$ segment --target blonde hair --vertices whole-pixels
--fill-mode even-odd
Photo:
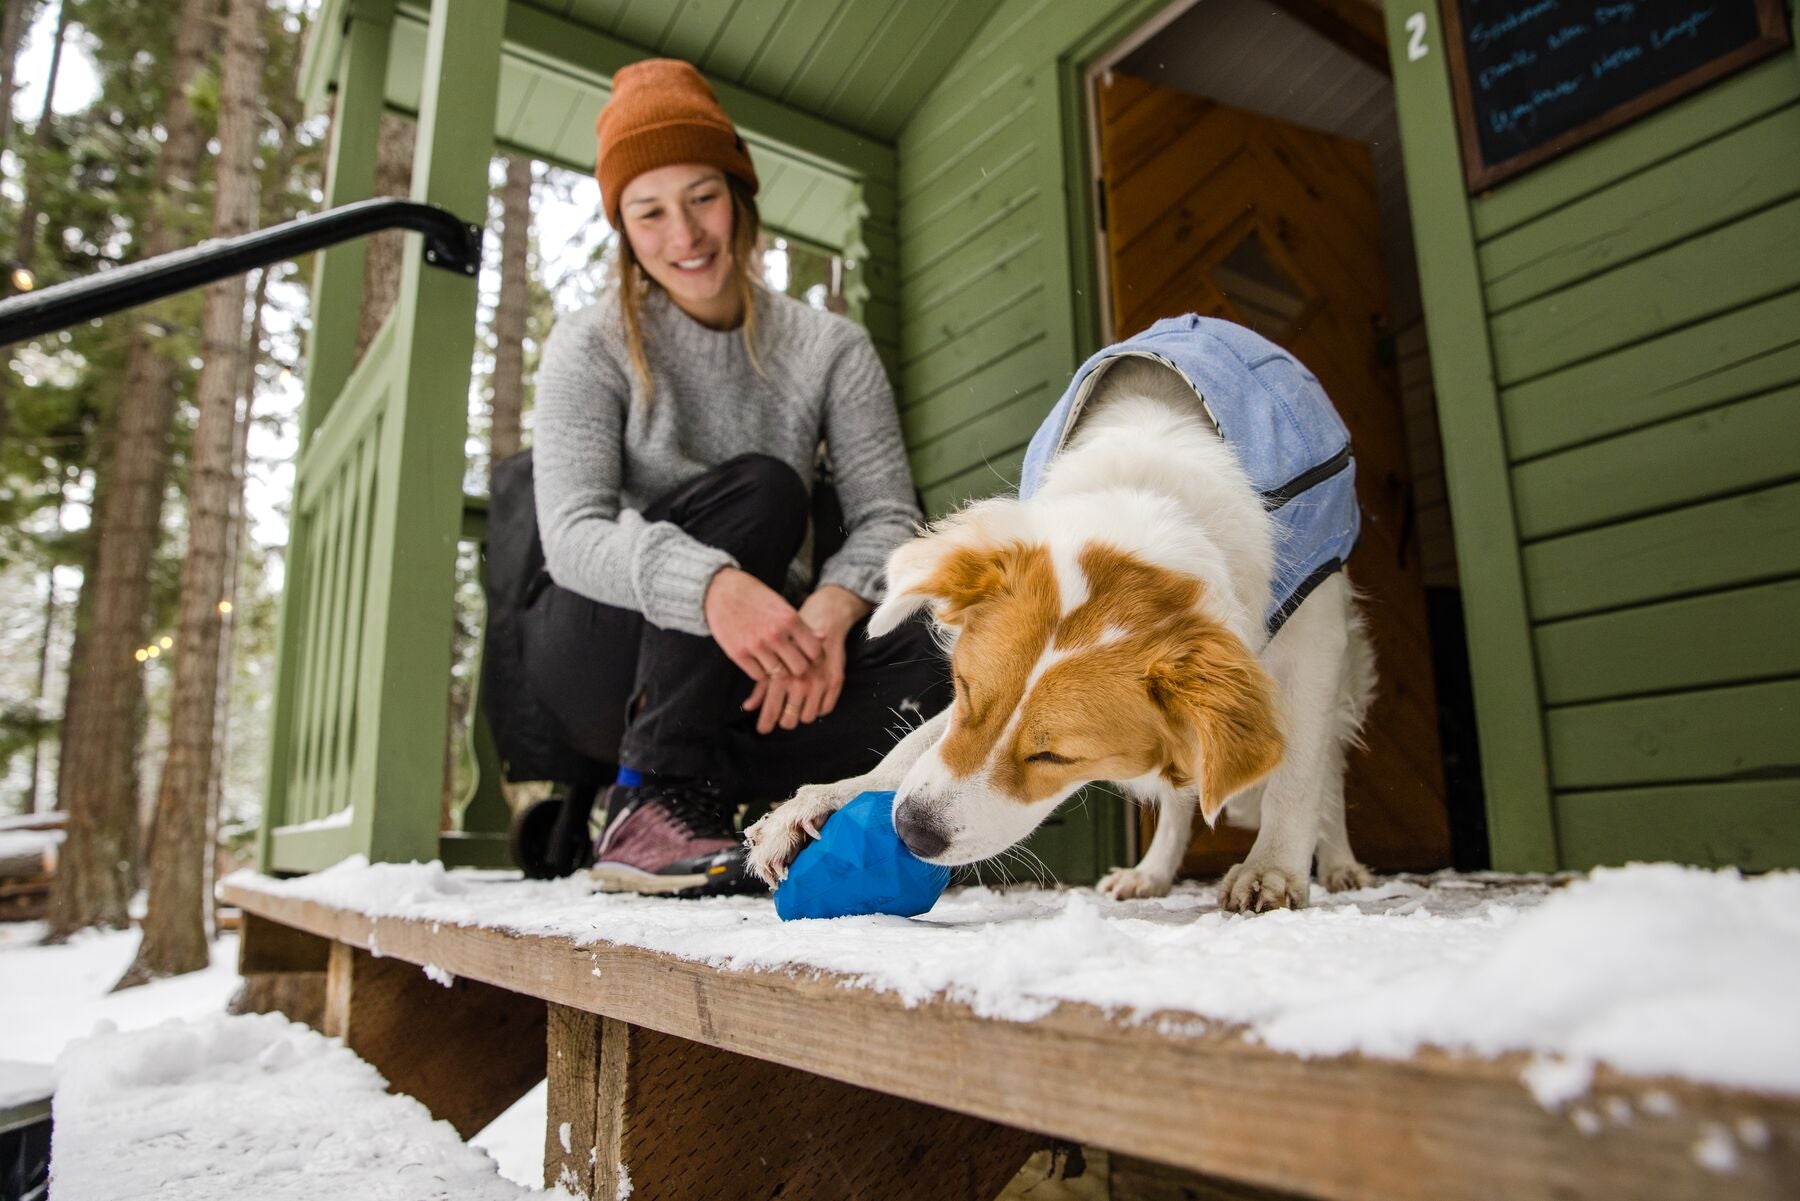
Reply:
[[[742,335],[751,365],[759,377],[764,376],[757,345],[758,327],[755,304],[756,281],[753,270],[760,234],[760,218],[751,189],[735,176],[725,176],[733,208],[732,255],[743,314]],[[641,313],[643,301],[652,289],[659,287],[638,262],[625,231],[620,228],[617,261],[617,284],[626,342],[632,365],[647,401],[654,392],[645,345]]]

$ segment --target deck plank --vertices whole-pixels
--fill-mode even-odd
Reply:
[[[236,880],[220,887],[227,904],[359,948],[378,935],[381,953],[681,1038],[1043,1134],[1271,1188],[1346,1201],[1637,1197],[1711,1199],[1792,1196],[1800,1174],[1800,1099],[1600,1071],[1580,1111],[1597,1133],[1539,1105],[1521,1082],[1523,1055],[1487,1060],[1427,1051],[1405,1061],[1349,1056],[1306,1060],[1257,1045],[1231,1030],[1113,1019],[1089,1006],[1065,1005],[1033,1023],[988,1019],[951,1000],[914,1005],[822,973],[731,972],[636,948],[368,915],[268,893]],[[1742,1122],[1767,1133],[1766,1145],[1722,1175],[1703,1167],[1694,1150],[1711,1129],[1743,1129]],[[1629,1126],[1594,1119],[1620,1103],[1634,1105],[1655,1090],[1675,1102],[1667,1117],[1639,1111]]]

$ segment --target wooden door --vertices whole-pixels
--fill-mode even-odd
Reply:
[[[1114,337],[1127,338],[1162,317],[1192,312],[1239,321],[1290,350],[1318,376],[1352,433],[1364,519],[1361,540],[1349,563],[1351,577],[1363,595],[1376,649],[1381,685],[1364,734],[1367,747],[1353,756],[1347,788],[1352,846],[1376,870],[1419,870],[1449,865],[1449,842],[1429,640],[1416,536],[1409,519],[1410,484],[1397,378],[1378,352],[1389,312],[1372,163],[1366,146],[1114,73],[1099,83],[1101,166]],[[1254,835],[1223,826],[1198,833],[1183,866],[1188,874],[1215,876],[1243,857]]]

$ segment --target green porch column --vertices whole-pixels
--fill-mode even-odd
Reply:
[[[367,618],[358,703],[373,708],[366,732],[374,741],[359,758],[350,784],[355,803],[352,840],[374,860],[431,859],[437,854],[443,780],[456,546],[461,522],[464,451],[477,302],[476,278],[426,265],[421,236],[410,233],[394,316],[394,380],[381,430],[374,530],[365,596]],[[411,198],[444,207],[473,223],[484,224],[505,10],[496,0],[435,0],[431,7]]]
[[[330,137],[325,204],[329,209],[372,195],[388,59],[394,0],[357,0],[348,16],[340,53],[337,96]],[[314,324],[307,338],[299,438],[301,453],[343,389],[352,368],[366,254],[366,240],[358,239],[319,252],[315,258],[311,305]],[[263,818],[258,843],[258,863],[265,871],[270,864],[271,832],[288,821],[289,760],[292,749],[299,656],[289,652],[300,646],[308,560],[304,523],[296,520],[291,527],[279,627],[275,697]]]
[[[357,0],[347,16],[330,140],[325,205],[328,210],[373,196],[381,117],[384,107],[394,0]],[[304,448],[340,393],[354,365],[355,340],[360,314],[367,241],[362,237],[319,252],[315,259],[312,293],[313,325],[307,341],[304,395],[300,418],[300,445]]]
[[[1459,137],[1446,64],[1446,44],[1437,6],[1418,0],[1384,0],[1406,182],[1412,215],[1466,622],[1493,868],[1510,871],[1554,871],[1560,862],[1553,816],[1539,682],[1526,602],[1519,538],[1470,207],[1461,166]]]

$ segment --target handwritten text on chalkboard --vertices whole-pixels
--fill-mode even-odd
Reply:
[[[1779,0],[1444,0],[1456,10],[1450,27],[1465,139],[1473,135],[1478,158],[1467,153],[1472,182],[1484,185],[1631,118],[1720,73],[1786,45],[1786,27]]]

